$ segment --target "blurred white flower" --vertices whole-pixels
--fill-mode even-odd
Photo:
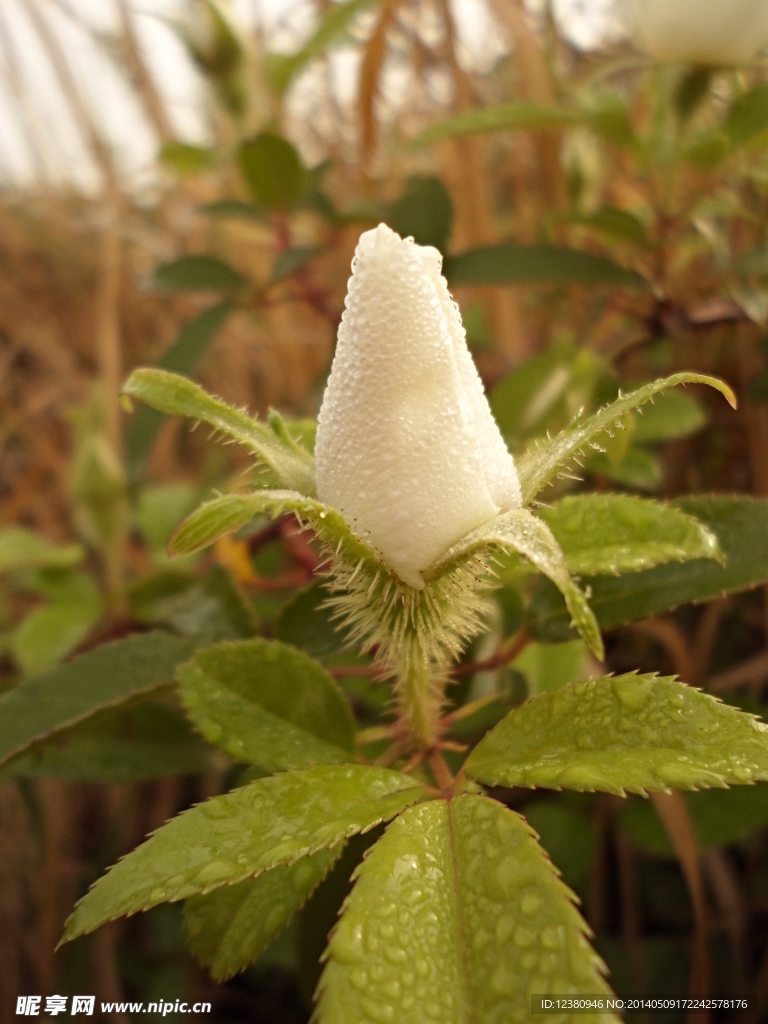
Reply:
[[[362,235],[356,251],[336,353],[319,417],[315,452],[318,498],[340,510],[356,532],[378,550],[387,564],[409,585],[420,588],[424,585],[421,573],[464,535],[501,512],[521,505],[520,489],[514,462],[494,421],[466,342],[460,315],[441,274],[442,257],[435,248],[417,246],[383,225]]]
[[[768,42],[768,0],[616,0],[619,12],[631,39],[637,47],[660,61],[708,65],[723,65],[738,64],[752,59]]]

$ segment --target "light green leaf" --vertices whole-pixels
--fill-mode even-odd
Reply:
[[[4,772],[13,776],[43,776],[94,783],[113,783],[137,781],[173,775],[199,773],[210,764],[210,751],[201,740],[194,736],[184,719],[160,703],[148,701],[117,714],[99,716],[96,720],[75,728],[62,739],[45,745],[14,761]]]
[[[469,534],[447,552],[439,562],[423,574],[427,581],[438,578],[477,552],[495,547],[521,554],[556,585],[563,595],[574,625],[599,661],[603,659],[603,645],[599,627],[586,598],[570,576],[563,553],[548,526],[526,509],[516,509],[498,516]]]
[[[679,390],[662,395],[651,405],[644,408],[642,416],[635,417],[632,437],[633,443],[652,444],[689,436],[696,433],[706,425],[707,417],[702,405],[693,396]]]
[[[142,401],[163,413],[187,416],[204,422],[243,445],[266,464],[283,484],[309,495],[315,495],[314,458],[296,442],[289,443],[268,426],[261,423],[241,411],[210,395],[198,385],[185,377],[159,369],[146,368],[134,371],[122,389],[125,394]]]
[[[326,966],[320,983],[318,1017],[325,1024],[354,1024],[366,1020],[418,1024],[431,1020],[462,1024],[485,1024],[528,1019],[533,994],[608,994],[603,965],[587,941],[588,929],[574,906],[574,897],[560,879],[524,819],[495,801],[483,797],[463,795],[450,802],[434,801],[409,810],[395,821],[357,869],[357,881],[329,943]],[[559,1020],[616,1022],[616,1017],[587,1015]]]
[[[241,288],[248,283],[245,277],[227,263],[214,256],[201,254],[182,256],[176,260],[159,266],[154,273],[152,281],[154,287],[160,290],[174,292],[225,291]]]
[[[0,531],[0,574],[21,569],[54,568],[67,568],[80,564],[86,553],[80,544],[72,544],[60,547],[51,545],[35,532],[22,527],[12,527]]]
[[[361,11],[371,6],[375,0],[346,0],[346,2],[335,3],[330,6],[309,39],[297,53],[291,55],[273,54],[269,56],[268,69],[271,84],[280,95],[285,91],[294,75],[314,59],[323,55],[327,48],[344,36],[354,17]]]
[[[666,611],[688,602],[703,602],[768,581],[768,501],[742,496],[723,496],[685,497],[674,502],[674,507],[695,518],[717,538],[725,564],[707,558],[664,565],[618,577],[600,576],[585,579],[581,582],[591,590],[590,603],[603,631]],[[539,585],[532,598],[527,628],[538,639],[557,642],[569,638],[568,614],[556,590]]]
[[[563,467],[579,454],[584,452],[591,440],[604,431],[610,433],[612,429],[619,426],[624,416],[638,409],[656,395],[678,384],[693,383],[702,383],[718,389],[735,409],[736,399],[730,387],[718,379],[697,373],[683,372],[648,384],[615,401],[581,422],[577,419],[574,423],[552,439],[540,442],[519,461],[518,469],[524,505],[528,503],[542,487],[552,480]]]
[[[537,513],[549,526],[564,554],[569,571],[574,574],[594,575],[608,573],[615,574],[633,572],[666,562],[705,558],[723,559],[715,536],[708,528],[672,505],[624,495],[590,494],[567,497],[549,508],[543,508]]]
[[[263,132],[240,146],[238,156],[241,172],[256,203],[270,210],[287,210],[295,206],[308,185],[309,177],[294,146],[281,136],[268,132]]]
[[[314,658],[322,658],[339,653],[347,647],[343,631],[338,628],[338,623],[334,621],[331,608],[327,606],[328,591],[322,580],[317,580],[306,588],[296,593],[282,608],[274,627],[276,638],[301,649]]]
[[[397,814],[422,796],[424,786],[397,772],[370,767],[346,765],[318,767],[257,780],[244,787],[191,808],[162,827],[151,838],[112,867],[81,900],[67,922],[63,942],[93,931],[108,921],[158,905],[210,892],[224,885],[230,885],[337,845],[353,834],[364,832]]]
[[[519,283],[637,286],[646,284],[641,276],[604,257],[580,250],[548,245],[520,245],[512,243],[503,243],[498,245],[478,247],[447,258],[444,263],[444,272],[451,286],[496,285]]]
[[[185,483],[171,483],[143,487],[139,493],[136,511],[136,522],[144,540],[153,548],[163,551],[170,537],[183,518],[191,512],[197,503],[199,492],[197,488]]]
[[[409,146],[413,148],[430,145],[448,138],[455,138],[471,134],[502,131],[551,131],[572,126],[582,121],[579,112],[553,106],[524,102],[509,102],[502,104],[482,107],[459,114],[436,123],[416,137]]]
[[[201,147],[178,141],[172,141],[164,145],[160,151],[159,158],[163,164],[181,176],[195,175],[213,167],[217,161],[217,155],[215,149]]]
[[[157,363],[157,368],[185,375],[191,374],[214,340],[235,307],[232,302],[221,302],[209,308],[183,327],[174,341],[163,353]],[[136,410],[126,434],[126,461],[129,478],[135,483],[142,478],[148,459],[165,418],[159,410],[143,407]]]
[[[0,696],[0,764],[5,764],[68,730],[96,714],[141,699],[171,685],[176,665],[190,656],[193,648],[189,641],[158,632],[142,634],[105,644],[44,676],[30,680]]]
[[[583,641],[579,639],[568,642],[555,644],[529,643],[511,665],[525,676],[531,697],[555,689],[582,678],[586,674],[587,648]]]
[[[36,609],[28,614],[12,635],[9,646],[14,658],[25,676],[34,676],[53,668],[85,639],[100,619],[105,608],[101,595],[95,594],[89,598],[54,602]]]
[[[184,919],[192,950],[203,965],[210,968],[213,979],[218,982],[225,981],[253,963],[302,906],[336,861],[343,848],[341,844],[329,850],[321,850],[312,856],[304,857],[294,864],[276,867],[258,877],[220,888],[205,896],[193,896],[184,904]]]
[[[486,784],[604,791],[624,795],[625,791],[640,793],[650,790],[689,789],[716,787],[768,779],[768,725],[673,678],[628,674],[579,682],[541,696],[513,711],[477,745],[464,766],[468,776]]]
[[[267,771],[307,768],[317,764],[331,764],[350,760],[354,751],[354,721],[341,689],[322,667],[305,653],[282,643],[259,638],[238,643],[220,644],[199,652],[177,671],[181,698],[194,725],[208,741],[219,746],[237,760],[254,764]]]

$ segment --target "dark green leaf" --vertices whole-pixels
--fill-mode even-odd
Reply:
[[[725,594],[753,587],[768,580],[768,501],[742,496],[705,496],[680,499],[674,505],[696,519],[716,536],[725,561],[724,566],[710,559],[668,564],[618,577],[603,576],[585,579],[581,582],[591,590],[590,603],[603,631],[660,613],[689,602],[704,602]],[[538,587],[531,604],[528,628],[537,639],[556,641],[568,638],[568,614],[555,588]]]
[[[579,682],[542,695],[512,712],[477,745],[465,764],[468,776],[489,785],[496,785],[598,790],[622,795],[627,791],[709,788],[768,779],[768,727],[754,718],[672,678],[629,674]]]
[[[633,572],[670,561],[682,561],[697,558],[722,558],[716,538],[711,531],[676,507],[658,502],[628,496],[590,494],[565,498],[551,507],[542,509],[537,513],[549,526],[562,549],[570,572],[576,575],[615,574]]]
[[[202,205],[199,209],[200,212],[212,218],[224,220],[229,219],[238,219],[265,222],[269,217],[268,212],[263,208],[255,204],[235,199],[224,199]]]
[[[154,273],[152,282],[154,287],[161,290],[175,292],[224,291],[240,288],[247,284],[247,279],[227,263],[214,256],[200,254],[183,256],[176,260],[159,266]]]
[[[652,245],[647,235],[645,227],[641,220],[630,212],[614,207],[607,206],[588,214],[572,215],[565,218],[566,222],[590,228],[608,237],[644,247]]]
[[[648,444],[657,443],[692,435],[702,429],[706,424],[707,417],[702,405],[693,396],[681,391],[673,391],[659,396],[652,405],[647,405],[643,408],[642,415],[635,416],[632,443]]]
[[[270,210],[286,210],[295,206],[308,185],[308,175],[294,146],[279,135],[265,132],[239,146],[238,156],[241,172],[256,203]]]
[[[628,449],[618,461],[612,460],[608,455],[598,452],[591,452],[584,462],[584,472],[589,475],[600,476],[631,489],[652,493],[658,490],[664,480],[664,470],[662,464],[654,453],[644,448],[635,445],[630,442]]]
[[[235,307],[231,302],[221,302],[207,309],[194,320],[182,328],[176,339],[158,360],[157,368],[189,376],[206,353],[220,330]],[[165,417],[159,410],[143,406],[135,411],[126,435],[126,458],[129,477],[135,484],[143,475],[146,464]]]
[[[184,919],[192,950],[203,965],[209,967],[214,981],[223,982],[254,962],[307,899],[339,857],[342,849],[340,845],[330,850],[321,850],[312,856],[304,857],[294,864],[276,867],[258,877],[220,888],[205,896],[193,896],[184,904]]]
[[[524,806],[524,813],[529,825],[538,833],[542,845],[561,872],[565,883],[573,888],[580,888],[586,880],[597,843],[594,825],[585,814],[573,808],[552,800],[536,800]]]
[[[184,377],[159,369],[146,369],[134,370],[124,387],[123,392],[166,414],[187,416],[207,423],[216,430],[234,439],[267,464],[281,482],[306,494],[315,494],[314,460],[307,450],[286,436],[278,437],[274,430],[241,411],[210,395],[200,386]]]
[[[31,680],[0,696],[0,764],[5,764],[98,713],[147,696],[171,685],[177,664],[189,657],[193,648],[190,642],[156,631],[108,643],[41,677]]]
[[[385,219],[387,224],[403,237],[413,237],[417,245],[432,246],[444,252],[451,234],[453,219],[453,205],[449,194],[444,184],[437,177],[412,178],[401,197],[394,203]]]
[[[413,808],[396,819],[359,867],[356,883],[328,947],[326,966],[320,983],[319,1017],[326,1024],[347,1024],[365,1020],[420,1024],[430,1020],[486,1024],[529,1019],[531,995],[549,991],[590,994],[609,993],[602,963],[587,942],[588,929],[574,906],[574,897],[559,878],[524,819],[497,802],[483,797],[463,795],[450,802],[435,801]],[[610,1015],[599,1019],[615,1024],[617,1018]]]
[[[675,92],[674,102],[677,115],[683,123],[687,122],[700,106],[709,94],[714,69],[707,67],[695,67],[684,74]]]
[[[225,795],[214,798],[179,815],[110,869],[78,904],[67,923],[63,942],[92,931],[106,922],[162,903],[184,899],[255,877],[278,866],[290,864],[300,858],[337,845],[345,839],[399,813],[422,795],[423,786],[401,773],[377,768],[347,765],[319,767],[258,780]]]
[[[259,638],[238,643],[220,644],[199,652],[177,671],[181,698],[194,725],[208,741],[219,746],[234,758],[272,772],[349,761],[355,747],[353,718],[341,689],[322,667],[305,653],[282,643]]]
[[[331,608],[323,606],[329,596],[328,590],[321,581],[317,581],[299,592],[284,605],[275,624],[275,634],[276,638],[303,650],[314,658],[320,658],[339,653],[347,646],[343,633],[338,628],[338,623],[333,621]]]
[[[215,166],[218,157],[214,149],[201,147],[178,141],[172,141],[164,145],[159,154],[161,162],[178,174],[184,176],[198,174]]]
[[[281,253],[276,259],[272,269],[271,278],[272,282],[276,282],[290,276],[300,270],[324,250],[319,246],[297,246]]]
[[[723,123],[723,130],[727,136],[733,148],[738,148],[753,140],[757,136],[768,130],[768,85],[761,83],[735,99]]]
[[[641,276],[604,257],[578,250],[549,245],[518,245],[511,242],[498,245],[475,248],[447,258],[444,265],[444,272],[451,286],[492,285],[531,283],[568,285],[588,285],[636,286],[646,284]]]
[[[581,119],[580,113],[553,106],[523,102],[509,102],[500,105],[480,107],[441,121],[424,131],[411,143],[412,147],[426,146],[445,139],[480,133],[503,131],[548,131],[566,128],[578,123]]]
[[[86,553],[80,544],[72,544],[61,546],[53,546],[33,531],[22,527],[11,527],[0,531],[0,574],[20,569],[55,568],[67,568],[80,564]]]

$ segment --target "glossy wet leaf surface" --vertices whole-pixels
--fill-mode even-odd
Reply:
[[[285,926],[322,880],[338,858],[343,848],[339,846],[302,858],[294,864],[277,867],[258,877],[220,888],[205,896],[195,896],[187,900],[184,907],[184,919],[192,950],[203,965],[208,966],[215,981],[223,981],[250,966]]]
[[[109,920],[163,903],[213,891],[223,885],[231,885],[342,842],[346,838],[392,817],[422,796],[423,786],[398,772],[363,766],[325,766],[261,779],[225,795],[211,799],[177,816],[100,878],[79,904],[66,924],[65,941],[94,930]]]
[[[523,819],[492,799],[465,795],[450,802],[435,801],[410,809],[391,825],[358,869],[356,883],[328,948],[328,961],[320,985],[320,1019],[326,1024],[426,1024],[502,1024],[530,1019],[530,994],[609,993],[599,960],[586,939],[586,927],[575,908],[572,898]]]
[[[719,787],[768,779],[768,727],[757,719],[671,678],[646,675],[628,674],[578,682],[538,697],[513,711],[478,744],[464,765],[469,776],[488,785],[518,786],[597,790],[615,793]]]
[[[197,653],[194,658],[179,669],[180,696],[192,722],[208,741],[220,747],[237,760],[254,764],[268,771],[295,769],[350,760],[354,751],[354,724],[349,707],[340,688],[322,667],[306,654],[286,644],[260,638],[239,643],[219,644]]]

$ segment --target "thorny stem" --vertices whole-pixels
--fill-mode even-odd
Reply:
[[[436,782],[441,791],[445,796],[452,792],[454,784],[454,778],[439,749],[436,747],[428,752],[427,759]]]
[[[429,750],[435,746],[438,738],[443,689],[431,675],[429,667],[417,663],[410,665],[399,681],[396,691],[403,719],[407,723],[409,733],[416,747]]]

